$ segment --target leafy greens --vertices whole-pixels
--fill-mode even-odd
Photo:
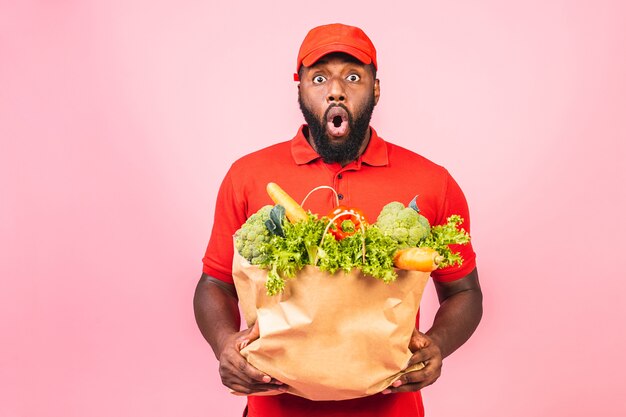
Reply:
[[[339,271],[349,272],[356,267],[364,273],[387,283],[393,282],[398,276],[393,263],[394,253],[406,244],[375,224],[369,225],[353,234],[338,240],[330,233],[324,234],[330,220],[327,216],[319,218],[309,212],[306,220],[291,223],[285,219],[284,208],[277,204],[270,210],[264,207],[265,238],[258,240],[262,248],[254,252],[264,254],[253,258],[245,257],[252,263],[268,271],[266,286],[268,295],[275,295],[283,291],[287,279],[293,278],[305,265],[313,265],[326,272],[333,274]],[[461,256],[450,249],[450,244],[464,244],[470,241],[469,234],[457,226],[463,221],[459,215],[449,217],[447,224],[430,227],[430,233],[420,240],[416,246],[433,248],[443,256],[442,267],[463,263]],[[243,229],[248,226],[244,224]]]

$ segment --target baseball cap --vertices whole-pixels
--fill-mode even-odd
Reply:
[[[309,67],[321,58],[326,55],[333,52],[341,52],[346,53],[356,58],[364,64],[372,63],[377,70],[376,50],[372,42],[366,34],[360,28],[343,24],[336,23],[319,26],[314,28],[309,31],[302,43],[298,54],[296,72],[294,75],[294,80],[299,81],[297,73],[302,65]]]

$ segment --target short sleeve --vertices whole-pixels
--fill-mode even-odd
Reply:
[[[438,210],[435,223],[437,225],[446,223],[449,216],[456,214],[460,215],[464,221],[460,226],[470,234],[470,218],[468,205],[465,197],[460,187],[449,173],[448,176],[443,194],[444,197]],[[452,266],[436,270],[431,275],[434,280],[442,282],[450,282],[464,277],[470,273],[476,266],[476,256],[471,243],[464,245],[451,245],[450,249],[454,252],[459,252],[463,259],[462,266]]]
[[[214,220],[210,238],[203,261],[203,272],[208,275],[228,283],[233,283],[232,272],[232,261],[234,252],[233,243],[233,235],[241,226],[246,220],[246,209],[245,202],[237,195],[232,176],[232,166],[221,184],[216,201]]]

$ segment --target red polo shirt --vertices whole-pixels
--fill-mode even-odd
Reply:
[[[232,236],[248,217],[267,204],[273,204],[265,190],[267,182],[276,182],[297,201],[302,201],[309,191],[320,185],[332,186],[339,194],[340,204],[361,209],[370,222],[374,222],[383,206],[392,201],[400,201],[406,205],[418,194],[417,204],[423,215],[434,225],[445,223],[450,214],[458,214],[465,219],[464,228],[469,231],[469,213],[465,198],[459,186],[444,168],[411,151],[385,141],[377,135],[373,127],[369,144],[361,157],[346,166],[324,163],[303,135],[303,125],[292,140],[276,144],[243,157],[234,163],[226,175],[218,193],[212,233],[203,262],[203,273],[232,284],[231,268],[233,252]],[[418,392],[375,396],[345,401],[311,401],[287,394],[264,397],[252,396],[248,398],[249,413],[250,417],[304,417],[313,416],[390,417],[423,416],[422,395]],[[452,281],[466,276],[476,265],[472,244],[457,247],[464,259],[463,266],[445,268],[432,273],[433,280]],[[322,189],[312,194],[306,202],[305,208],[315,213],[326,214],[335,206],[335,198],[331,191]]]

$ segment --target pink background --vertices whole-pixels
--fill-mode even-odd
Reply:
[[[244,400],[230,395],[220,382],[215,358],[195,327],[191,302],[211,226],[216,189],[232,161],[250,151],[291,137],[301,122],[292,75],[297,49],[308,28],[335,20],[362,26],[378,46],[382,95],[372,123],[384,138],[410,148],[449,168],[466,192],[473,215],[473,234],[485,298],[485,317],[473,339],[445,362],[443,377],[424,392],[428,416],[626,416],[625,387],[626,315],[625,228],[626,54],[626,7],[622,1],[452,1],[263,3],[162,0],[72,1],[23,0],[0,3],[0,334],[0,416],[82,417],[117,416],[239,416]],[[431,287],[424,301],[424,325],[430,321],[437,302]]]

